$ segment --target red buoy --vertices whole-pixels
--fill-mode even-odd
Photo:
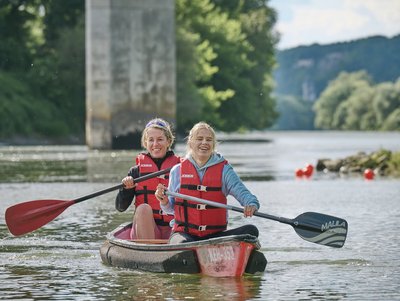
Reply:
[[[303,172],[306,177],[311,177],[313,173],[314,168],[313,165],[309,164],[308,163],[304,169],[303,167]]]
[[[367,168],[366,170],[365,168],[364,174],[364,178],[368,180],[372,180],[374,178],[374,174],[375,175],[373,170],[369,168]]]
[[[301,169],[296,169],[295,172],[296,177],[302,177],[304,174],[303,170]]]

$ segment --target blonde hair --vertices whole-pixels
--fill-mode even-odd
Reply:
[[[213,130],[212,126],[205,122],[201,121],[194,125],[190,131],[188,136],[187,139],[187,153],[191,154],[190,142],[194,141],[194,138],[198,131],[202,130],[200,129],[205,129],[209,131],[210,132],[213,139],[213,143],[212,148],[213,146],[213,152],[216,151],[216,147],[217,143],[216,136],[214,129]]]
[[[162,130],[170,144],[169,149],[170,151],[171,147],[175,140],[175,136],[174,136],[169,123],[163,119],[159,118],[154,118],[147,123],[142,133],[141,142],[143,148],[146,148],[146,143],[148,130],[152,128],[154,128]]]

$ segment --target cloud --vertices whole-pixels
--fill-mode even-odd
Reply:
[[[344,0],[344,8],[347,9],[356,11],[360,14],[364,13],[369,16],[369,21],[372,23],[364,24],[371,29],[373,25],[378,26],[379,29],[395,34],[400,32],[400,1],[396,0],[383,0],[379,1],[373,0]]]
[[[278,13],[278,22],[276,28],[281,34],[281,41],[278,48],[286,48],[315,43],[325,44],[342,41],[346,41],[376,35],[392,36],[400,33],[400,0],[332,0],[288,1],[276,0],[269,2],[271,6],[277,9]]]

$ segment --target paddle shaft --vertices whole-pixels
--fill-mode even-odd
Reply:
[[[313,212],[307,212],[300,215],[294,219],[290,219],[282,217],[278,217],[256,211],[253,215],[276,221],[292,226],[296,232],[301,238],[310,242],[331,247],[340,248],[344,245],[347,236],[348,224],[345,220],[334,216]],[[244,209],[230,205],[215,202],[195,197],[173,192],[165,191],[166,195],[180,198],[219,208],[223,208],[243,213]]]
[[[125,185],[121,183],[112,187],[92,193],[93,194],[86,195],[79,198],[73,200],[75,204],[92,198],[93,198],[107,193],[121,188]],[[168,168],[166,169],[160,170],[160,171],[148,174],[134,179],[134,182],[137,183],[162,175],[168,173],[171,169],[172,168]]]
[[[244,209],[234,206],[226,204],[219,203],[203,199],[174,192],[166,191],[165,193],[166,195],[180,198],[212,206],[214,207],[223,208],[234,211],[244,213]],[[253,215],[276,221],[294,226],[294,224],[293,220],[287,218],[274,216],[269,214],[263,213],[257,211],[253,213]]]

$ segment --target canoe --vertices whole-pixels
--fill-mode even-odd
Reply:
[[[126,223],[121,225],[113,231],[108,234],[106,240],[100,249],[101,258],[104,264],[111,266],[151,272],[164,273],[174,273],[201,274],[216,277],[234,277],[241,276],[246,273],[250,274],[261,273],[265,271],[267,261],[264,255],[260,250],[260,245],[258,239],[251,235],[236,235],[223,237],[200,241],[175,244],[168,244],[168,240],[129,240],[129,234],[131,229],[132,223]]]

